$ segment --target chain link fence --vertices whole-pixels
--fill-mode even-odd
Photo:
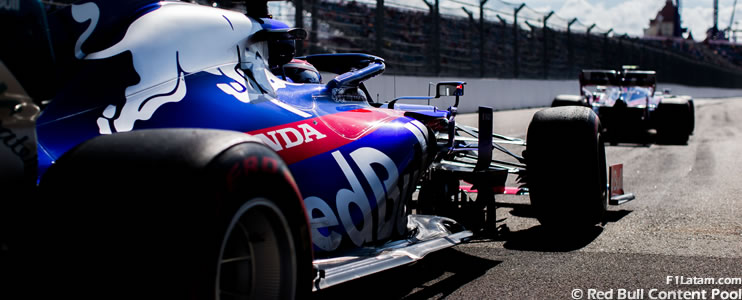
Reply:
[[[639,38],[613,32],[592,24],[584,24],[576,19],[566,19],[552,13],[537,12],[524,4],[506,2],[501,0],[474,0],[480,4],[496,1],[500,6],[474,4],[463,0],[419,0],[420,6],[393,0],[361,0],[355,1],[333,0],[295,0],[291,2],[271,2],[273,16],[292,25],[299,23],[310,32],[310,38],[298,47],[301,54],[357,52],[378,55],[387,61],[387,74],[419,76],[474,77],[540,79],[576,79],[580,69],[619,69],[623,65],[637,65],[642,69],[657,70],[659,81],[694,86],[709,86],[729,88],[742,87],[742,47],[729,43],[705,43],[682,39],[656,40]]]

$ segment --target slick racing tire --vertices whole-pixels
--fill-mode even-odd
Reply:
[[[565,228],[576,229],[589,228],[602,221],[607,208],[608,199],[606,157],[600,122],[598,118],[592,110],[582,107],[561,107],[545,109],[536,113],[530,123],[527,135],[526,163],[527,167],[527,179],[532,207],[540,223],[546,227],[561,229]]]
[[[582,106],[587,107],[587,103],[584,97],[579,95],[558,95],[553,101],[551,107],[574,106]]]
[[[64,260],[47,260],[38,267],[61,279],[54,295],[69,294],[84,298],[113,294],[128,298],[143,296],[157,298],[232,299],[293,299],[306,297],[310,293],[313,276],[311,243],[307,218],[298,190],[286,166],[274,151],[243,133],[209,130],[168,129],[164,130],[143,130],[94,138],[63,155],[42,179],[41,186],[45,201],[43,230],[39,230],[40,240],[45,243],[44,251]],[[73,276],[61,270],[76,270]]]
[[[691,97],[688,101],[690,111],[689,118],[690,116],[689,125],[689,135],[693,135],[695,127],[695,110],[694,101]]]
[[[686,97],[675,97],[663,99],[659,104],[655,112],[657,118],[655,126],[657,131],[658,139],[661,143],[678,144],[682,145],[687,144],[690,135],[693,133],[695,125],[694,106],[692,100]]]

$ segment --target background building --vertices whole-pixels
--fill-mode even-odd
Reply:
[[[654,19],[650,21],[649,26],[650,27],[644,30],[644,37],[651,37],[680,38],[683,32],[680,23],[680,16],[678,8],[673,2],[672,0],[667,0],[664,7],[659,11]]]

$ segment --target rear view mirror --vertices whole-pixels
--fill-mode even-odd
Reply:
[[[436,98],[443,96],[464,96],[464,88],[465,82],[460,82],[439,82],[436,87]]]

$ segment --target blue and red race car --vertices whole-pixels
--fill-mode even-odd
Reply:
[[[694,132],[694,106],[693,99],[689,96],[677,96],[657,91],[656,71],[636,70],[636,66],[624,66],[623,70],[583,70],[580,74],[579,79],[581,95],[559,95],[552,101],[552,107],[567,106],[583,106],[592,108],[598,115],[604,128],[607,139],[612,143],[627,142],[639,142],[643,143],[650,140],[649,130],[655,130],[657,141],[667,143],[686,144],[689,137]]]
[[[495,193],[530,194],[536,217],[544,225],[571,236],[602,221],[610,197],[601,123],[593,111],[583,107],[550,108],[535,114],[526,141],[492,133],[492,109],[481,107],[479,129],[455,124],[456,107],[464,91],[464,82],[439,82],[436,97],[456,97],[452,106],[443,110],[432,106],[373,101],[363,82],[384,72],[384,59],[366,54],[326,54],[295,58],[293,43],[306,37],[306,32],[270,19],[265,1],[246,1],[247,14],[181,2],[133,1],[82,1],[47,16],[37,1],[21,1],[19,6],[0,11],[6,29],[1,38],[13,47],[0,46],[3,81],[0,132],[4,141],[0,150],[3,186],[18,190],[3,199],[3,244],[25,283],[44,281],[55,293],[87,298],[114,295],[157,297],[280,299],[303,298],[313,291],[418,260],[430,252],[459,244],[481,230],[495,230]],[[459,198],[462,182],[469,182],[479,192],[475,200]],[[508,175],[519,176],[524,185],[517,189],[505,187]],[[512,161],[492,159],[493,149],[507,154]],[[526,147],[522,155],[506,149],[503,144]],[[335,73],[322,79],[317,72]]]

